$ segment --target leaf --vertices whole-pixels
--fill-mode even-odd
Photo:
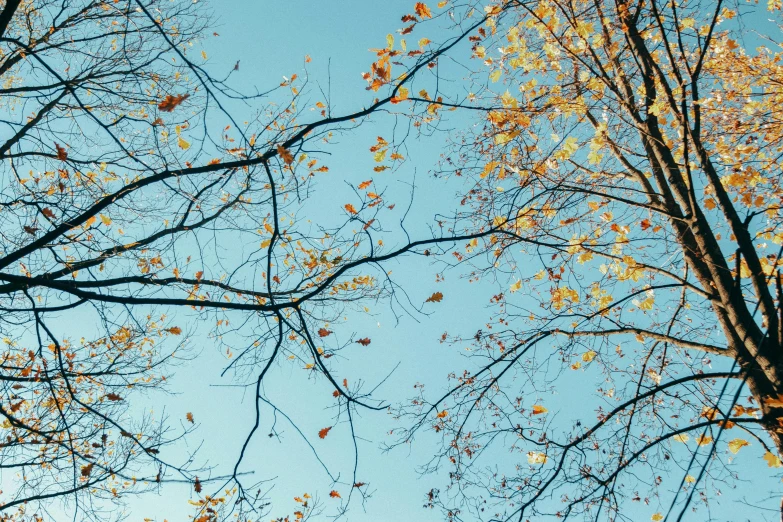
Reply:
[[[61,161],[66,161],[68,156],[68,154],[65,148],[61,146],[56,142],[54,144],[55,146],[57,159]]]
[[[332,394],[335,398],[339,397],[341,393],[339,390],[334,390]]]
[[[196,280],[200,280],[203,276],[203,271],[199,271],[195,273],[195,276]]]
[[[548,409],[540,405],[534,405],[532,409],[532,414],[534,415],[538,415],[548,413]]]
[[[366,483],[361,482],[357,482],[352,486],[355,488],[360,488],[366,485]]]
[[[783,394],[780,394],[776,397],[768,396],[763,399],[763,403],[767,406],[773,408],[783,408]]]
[[[682,433],[673,436],[673,439],[678,442],[685,443],[689,440],[689,436],[686,434]]]
[[[548,458],[544,453],[536,452],[527,452],[527,459],[529,464],[543,464],[547,462]]]
[[[105,226],[109,226],[113,223],[112,222],[111,218],[105,215],[101,214],[99,216],[101,220],[101,221]]]
[[[430,10],[427,5],[422,2],[417,2],[414,7],[415,12],[419,17],[423,19],[428,18],[432,18],[432,14]]]
[[[194,424],[194,417],[192,413],[191,412],[187,412],[186,415],[186,420],[192,424]]]
[[[181,137],[178,137],[177,145],[178,145],[180,149],[186,150],[190,147],[190,143],[185,140]]]
[[[772,467],[777,468],[783,467],[783,463],[781,463],[781,459],[775,455],[770,452],[766,452],[763,458],[767,463],[768,467]]]
[[[710,444],[713,440],[713,438],[709,436],[703,434],[696,438],[696,442],[698,446],[702,446]]]
[[[437,302],[435,303],[441,302],[443,298],[443,294],[440,292],[435,292],[429,297],[425,300],[425,303],[430,302]]]
[[[522,286],[522,281],[520,280],[522,279],[518,280],[510,286],[510,290],[513,294],[514,293],[520,290]]]
[[[50,219],[54,219],[55,218],[55,214],[54,213],[50,208],[46,207],[41,211],[44,216]]]
[[[158,109],[164,112],[172,112],[174,109],[188,98],[189,98],[189,94],[171,96],[173,95],[167,95],[158,105]]]
[[[341,495],[336,490],[332,490],[329,494],[330,497],[333,498],[341,498]]]
[[[695,483],[696,479],[691,475],[686,475],[685,479],[684,479],[686,483]]]
[[[39,229],[36,227],[27,226],[23,226],[23,230],[27,233],[34,236]]]
[[[370,345],[371,341],[371,339],[367,338],[357,339],[356,343],[360,344],[365,347]]]
[[[328,330],[324,328],[319,328],[318,332],[317,332],[320,337],[326,337],[333,333],[331,330]]]
[[[352,204],[345,204],[344,207],[350,214],[357,214],[357,212],[355,208]]]
[[[292,153],[287,149],[281,145],[277,144],[276,149],[279,155],[287,165],[291,165],[294,161],[294,157]]]
[[[441,419],[446,417],[447,415],[448,417],[448,412],[447,410],[443,410],[436,415],[437,418]]]
[[[320,430],[319,429],[318,435],[320,439],[325,439],[328,434],[332,428],[333,427],[327,427]]]
[[[734,439],[728,442],[728,448],[732,453],[737,454],[739,450],[743,447],[751,445],[746,440],[742,439]]]
[[[591,362],[597,356],[597,352],[590,350],[582,355],[582,360],[585,362]]]
[[[111,401],[121,401],[122,399],[120,395],[114,393],[110,393],[106,395],[107,396],[105,397]]]
[[[200,481],[198,477],[196,475],[194,485],[194,489],[196,493],[201,493],[202,489],[202,486]]]
[[[652,515],[651,520],[654,522],[658,522],[664,519],[663,515],[660,513],[656,513]]]
[[[367,188],[372,184],[372,180],[368,180],[364,181],[358,185],[358,189],[363,190]]]
[[[81,467],[81,476],[84,477],[89,477],[93,469],[94,463],[89,464]]]
[[[173,335],[181,335],[182,331],[180,327],[175,326],[164,330],[167,332]]]

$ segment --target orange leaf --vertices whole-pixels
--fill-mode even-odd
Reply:
[[[182,332],[181,327],[175,327],[177,326],[166,329],[165,331],[170,333],[174,335],[180,335]]]
[[[440,292],[434,292],[430,297],[425,300],[425,304],[427,302],[441,302],[443,298],[443,294]]]
[[[360,344],[366,347],[366,346],[370,345],[371,341],[371,339],[367,338],[357,339],[356,343]]]
[[[324,439],[325,439],[329,432],[332,428],[331,427],[327,427],[320,430],[319,430],[318,434],[319,438]]]
[[[199,271],[195,273],[195,276],[196,280],[200,280],[203,276],[203,271]]]
[[[57,159],[62,161],[66,161],[68,156],[66,149],[61,146],[57,143],[55,141],[55,146],[57,153]]]
[[[437,414],[437,418],[441,419],[446,417],[447,415],[448,417],[448,412],[447,410],[443,410]]]
[[[333,332],[324,328],[320,328],[318,331],[318,335],[321,337],[325,337],[329,336]]]
[[[278,153],[283,160],[287,165],[291,165],[294,161],[294,157],[292,153],[281,145],[277,145],[276,149]]]
[[[180,104],[189,98],[189,94],[184,94],[182,95],[167,95],[158,105],[159,110],[163,112],[171,112]]]
[[[335,398],[340,396],[341,392],[338,390],[334,390],[332,394]]]
[[[352,204],[347,204],[343,207],[351,214],[357,214],[357,212],[355,208]]]
[[[193,424],[194,422],[194,417],[192,413],[191,412],[187,412],[189,413],[186,413],[186,420]]]
[[[422,18],[432,18],[432,14],[430,10],[427,5],[421,2],[417,2],[414,7],[414,9],[417,15]]]
[[[361,190],[363,190],[367,188],[372,184],[372,180],[368,180],[359,184],[358,187]]]
[[[341,498],[341,495],[336,490],[332,490],[329,494],[330,497],[333,498]]]
[[[534,415],[538,415],[543,414],[548,412],[548,409],[540,405],[534,405],[532,409],[532,414]]]

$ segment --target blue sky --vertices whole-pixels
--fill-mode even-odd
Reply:
[[[360,76],[374,59],[368,48],[385,46],[385,37],[400,27],[399,17],[412,9],[413,1],[301,0],[296,2],[224,0],[210,3],[217,17],[214,29],[221,36],[207,39],[202,46],[209,56],[207,68],[219,76],[240,61],[239,71],[232,77],[236,85],[265,89],[294,74],[303,76],[304,55],[309,55],[308,73],[310,81],[331,93],[334,114],[355,111],[373,100]],[[468,366],[460,349],[436,342],[444,330],[476,331],[488,318],[482,303],[506,282],[470,284],[449,272],[447,298],[442,305],[427,307],[431,315],[402,316],[399,323],[387,309],[371,310],[372,314],[353,318],[337,335],[360,332],[373,338],[372,346],[351,351],[351,359],[340,363],[345,377],[360,376],[371,388],[395,369],[376,394],[392,403],[414,396],[414,383],[426,383],[432,394],[444,388],[447,372]],[[331,388],[322,382],[313,382],[299,364],[278,365],[264,386],[268,396],[294,420],[338,483],[334,484],[305,441],[287,421],[278,417],[278,437],[267,437],[273,414],[269,409],[242,468],[253,469],[258,480],[269,479],[273,515],[290,513],[296,506],[292,498],[305,492],[318,494],[329,515],[340,502],[326,497],[331,488],[346,493],[353,461],[347,425],[339,423],[323,441],[316,436],[319,429],[332,424]],[[228,471],[236,459],[241,444],[252,425],[254,404],[244,388],[232,388],[231,373],[221,379],[219,370],[228,363],[207,336],[193,338],[197,359],[178,369],[170,384],[177,395],[166,399],[166,412],[173,419],[184,419],[185,412],[192,412],[200,428],[188,439],[189,449],[201,445],[198,461],[216,465],[215,474]],[[368,483],[372,498],[365,503],[354,501],[346,519],[355,522],[395,520],[420,521],[442,520],[439,512],[423,509],[425,491],[443,483],[442,477],[420,477],[416,468],[430,458],[439,441],[432,434],[422,434],[413,446],[384,453],[377,448],[396,439],[388,433],[400,424],[384,412],[364,412],[357,425],[360,455],[358,479]],[[351,197],[348,187],[372,176],[373,161],[368,151],[376,136],[391,133],[390,120],[377,117],[356,131],[339,137],[328,161],[330,173],[317,183],[316,199],[324,205],[311,219],[326,219]],[[391,198],[406,204],[412,180],[419,180],[409,220],[415,229],[430,221],[438,205],[454,204],[442,196],[446,187],[424,182],[443,145],[442,136],[408,142],[408,164],[384,179]],[[181,519],[184,515],[184,499],[193,494],[190,487],[165,486],[159,493],[130,503],[132,518]],[[443,289],[435,283],[435,269],[412,258],[386,266],[407,283],[413,302],[420,303],[434,291]],[[601,375],[584,372],[571,379],[572,397],[593,388]],[[718,516],[720,520],[743,520],[741,505]],[[638,507],[639,520],[648,520],[657,509],[653,506]],[[575,408],[572,398],[550,398],[550,403]],[[751,483],[739,485],[752,494]]]

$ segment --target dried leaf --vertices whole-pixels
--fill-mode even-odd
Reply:
[[[57,159],[61,161],[66,161],[68,156],[66,149],[55,142],[54,144],[56,149],[57,155]]]
[[[440,292],[435,292],[429,297],[425,300],[425,303],[430,302],[441,302],[443,298],[443,294]]]
[[[189,98],[189,94],[182,94],[173,96],[168,94],[158,105],[159,110],[163,112],[172,112],[174,109],[188,98]]]
[[[320,430],[319,429],[318,435],[320,439],[325,439],[329,432],[332,428],[331,427],[327,427]]]
[[[366,347],[367,346],[371,344],[371,339],[367,338],[357,339],[356,343],[360,344]]]
[[[432,14],[428,6],[421,2],[417,2],[414,7],[415,12],[419,17],[423,19],[428,18],[432,18]]]
[[[333,333],[331,330],[328,330],[324,328],[319,328],[318,332],[317,332],[320,337],[326,337]]]
[[[196,493],[200,493],[202,490],[202,486],[200,482],[198,477],[196,475],[194,485],[194,489]]]
[[[292,153],[287,149],[281,145],[277,144],[276,149],[279,155],[287,165],[291,165],[294,161],[294,157]]]
[[[189,413],[186,413],[186,420],[192,424],[194,423],[194,417],[192,413],[191,412],[187,412]]]
[[[341,495],[336,490],[332,490],[329,494],[330,497],[333,498],[341,498]]]

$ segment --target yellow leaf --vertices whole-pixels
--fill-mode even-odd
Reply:
[[[493,83],[499,81],[500,77],[501,77],[502,71],[501,69],[497,69],[491,73],[489,77],[490,79]]]
[[[696,442],[698,446],[702,446],[710,444],[713,440],[713,438],[702,434],[698,437],[696,438]]]
[[[522,285],[522,281],[520,280],[516,280],[518,281],[514,283],[510,286],[510,290],[512,293],[520,290]]]
[[[95,216],[93,216],[89,218],[85,221],[84,228],[88,228],[93,225],[96,221],[97,220]]]
[[[438,8],[442,8],[446,6],[448,4],[448,0],[443,0],[437,4],[438,6]]]
[[[427,38],[421,38],[418,42],[419,48],[422,49],[426,46],[432,41]]]
[[[535,415],[544,414],[548,412],[548,409],[540,405],[534,405],[532,409],[532,414]]]
[[[689,439],[689,435],[683,433],[682,434],[678,434],[674,436],[673,437],[674,440],[682,443],[686,443]]]
[[[384,161],[385,157],[387,153],[387,149],[383,149],[376,152],[373,157],[375,162],[381,163],[380,162]]]
[[[202,58],[203,58],[205,61],[208,57],[206,52],[202,50],[201,53]]]
[[[547,462],[547,457],[544,453],[536,452],[528,452],[527,457],[529,464],[543,464]]]
[[[100,213],[100,218],[103,224],[107,226],[111,225],[112,221],[108,216],[101,214]]]
[[[749,444],[746,440],[740,439],[734,439],[728,442],[728,448],[732,453],[737,454],[742,447],[749,446]]]
[[[590,362],[596,357],[597,353],[596,351],[590,350],[582,355],[582,360],[585,362]]]
[[[658,522],[664,519],[663,515],[660,513],[656,513],[652,515],[651,520],[654,522]]]
[[[177,143],[178,145],[181,149],[186,150],[190,147],[190,143],[185,140],[181,137],[179,137]]]
[[[783,467],[783,462],[782,464],[779,457],[767,451],[763,458],[767,463],[769,467],[780,468],[778,467]]]
[[[394,45],[394,36],[391,34],[387,34],[386,38],[387,46],[388,49],[392,49]]]
[[[684,479],[686,483],[693,483],[697,480],[691,475],[686,475],[685,479]]]
[[[268,223],[264,223],[264,228],[267,232],[271,234],[274,232],[274,228]]]

